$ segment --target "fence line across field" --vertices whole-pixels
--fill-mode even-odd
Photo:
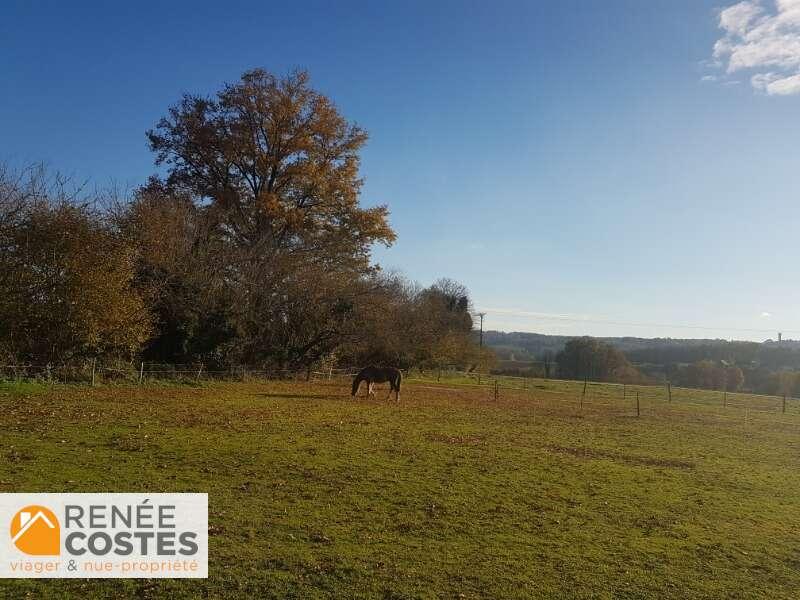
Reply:
[[[123,379],[138,381],[141,385],[147,378],[161,380],[174,378],[200,380],[204,377],[218,379],[228,378],[303,379],[310,381],[349,378],[355,375],[359,369],[355,367],[330,367],[326,369],[266,369],[255,366],[237,365],[222,369],[208,369],[204,365],[153,363],[143,362],[125,367],[101,366],[93,362],[79,367],[71,365],[0,364],[0,380],[10,371],[17,381],[36,373],[48,375],[46,381],[59,381],[58,373],[86,372],[86,382],[95,383],[96,376],[103,373],[114,374]],[[632,402],[637,392],[643,390],[649,393],[662,389],[665,402],[672,402],[674,394],[686,395],[700,391],[721,393],[720,406],[725,407],[740,408],[756,412],[775,412],[750,407],[745,404],[731,404],[728,400],[728,392],[724,390],[702,390],[674,386],[669,382],[655,385],[596,382],[586,380],[568,380],[488,374],[450,369],[404,370],[403,375],[407,382],[440,383],[443,377],[447,379],[446,385],[473,388],[483,388],[493,392],[494,400],[498,399],[503,391],[532,391],[551,381],[579,386],[575,392],[564,390],[547,390],[549,394],[578,395],[577,401],[582,406],[591,388],[601,385],[605,388],[614,387],[622,391],[622,401],[627,401],[630,392]],[[789,403],[796,399],[788,395],[780,396],[749,393],[743,393],[750,397],[778,403],[778,410],[785,414]],[[683,399],[679,404],[708,407],[714,404],[693,402]],[[468,381],[451,381],[460,378]]]
[[[530,378],[515,376],[496,376],[459,371],[447,371],[448,375],[470,379],[475,379],[477,383],[469,383],[446,381],[447,386],[479,387],[498,390],[517,391],[531,391],[532,382],[543,382],[556,381],[560,383],[570,383],[583,387],[576,402],[582,404],[585,399],[590,388],[599,386],[606,387],[615,387],[622,391],[622,400],[627,402],[629,393],[631,402],[633,402],[638,392],[644,390],[651,392],[663,390],[663,398],[668,403],[673,402],[673,393],[693,394],[697,392],[714,393],[721,394],[719,406],[745,409],[753,412],[774,413],[775,411],[758,409],[741,404],[732,404],[728,402],[729,393],[724,390],[706,390],[673,386],[669,381],[657,385],[635,384],[628,384],[612,382],[595,382],[587,380],[571,380],[536,378]],[[730,394],[749,396],[753,398],[773,401],[778,404],[778,408],[781,413],[786,413],[789,402],[795,400],[793,396],[785,395],[781,396],[739,392]],[[681,400],[679,404],[703,407],[711,407],[715,404]],[[562,390],[546,390],[552,394],[573,395],[573,392]],[[509,380],[516,382],[522,382],[522,387],[502,383]]]
[[[90,380],[94,383],[96,375],[104,373],[116,375],[123,379],[143,381],[148,378],[160,379],[185,378],[201,379],[205,377],[220,378],[263,377],[267,379],[308,377],[309,370],[285,369],[266,369],[254,366],[234,366],[222,369],[209,369],[202,365],[167,365],[163,363],[141,363],[124,367],[101,366],[93,362],[81,366],[69,365],[40,365],[30,364],[0,365],[0,379],[10,372],[16,380],[30,376],[43,375],[46,381],[58,381],[62,379],[71,381]],[[75,378],[74,373],[85,373],[85,378]],[[73,374],[70,378],[59,376],[66,373]]]

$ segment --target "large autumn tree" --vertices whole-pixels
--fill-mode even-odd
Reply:
[[[217,249],[213,280],[223,286],[233,308],[224,326],[235,332],[235,341],[225,351],[228,360],[296,365],[316,360],[338,346],[352,324],[356,296],[367,292],[358,282],[371,271],[370,252],[373,243],[390,244],[394,239],[385,206],[363,207],[360,202],[359,153],[367,139],[365,131],[347,121],[328,98],[310,87],[307,73],[300,71],[281,78],[257,68],[244,74],[239,81],[226,85],[212,98],[188,94],[147,134],[158,164],[165,166],[168,174],[162,188],[172,194],[190,194],[206,228],[205,239]]]

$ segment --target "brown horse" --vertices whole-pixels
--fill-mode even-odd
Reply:
[[[400,370],[392,367],[382,367],[368,366],[359,371],[353,380],[352,391],[352,396],[356,396],[360,385],[363,380],[368,383],[368,396],[375,394],[373,388],[375,383],[382,383],[389,382],[390,388],[386,398],[388,400],[393,390],[396,394],[396,401],[399,402],[400,388],[402,376]]]

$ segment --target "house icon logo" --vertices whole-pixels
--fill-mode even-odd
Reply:
[[[17,549],[29,555],[60,555],[60,525],[54,513],[46,507],[37,505],[30,505],[19,510],[12,519],[10,530],[11,539]]]

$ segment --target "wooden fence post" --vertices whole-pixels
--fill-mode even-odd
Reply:
[[[494,384],[494,400],[497,401],[498,399],[498,383],[497,379],[495,379]]]
[[[91,386],[93,387],[95,386],[95,382],[96,362],[96,358],[93,358],[92,365],[91,382]]]
[[[637,417],[641,416],[640,415],[640,408],[639,393],[637,390],[636,395],[636,401]]]
[[[782,409],[782,413],[786,413],[786,400],[787,398],[785,393],[784,392],[783,398]]]
[[[583,407],[583,403],[586,395],[587,387],[587,379],[585,379],[581,397],[580,402],[580,408],[582,412]]]
[[[139,379],[139,384],[142,384],[143,380],[144,372],[144,362],[141,362],[140,368]]]
[[[626,399],[626,384],[623,383],[623,401],[627,400]]]
[[[672,382],[668,381],[667,382],[668,401],[669,402],[671,402],[672,398],[671,393],[671,383]]]

